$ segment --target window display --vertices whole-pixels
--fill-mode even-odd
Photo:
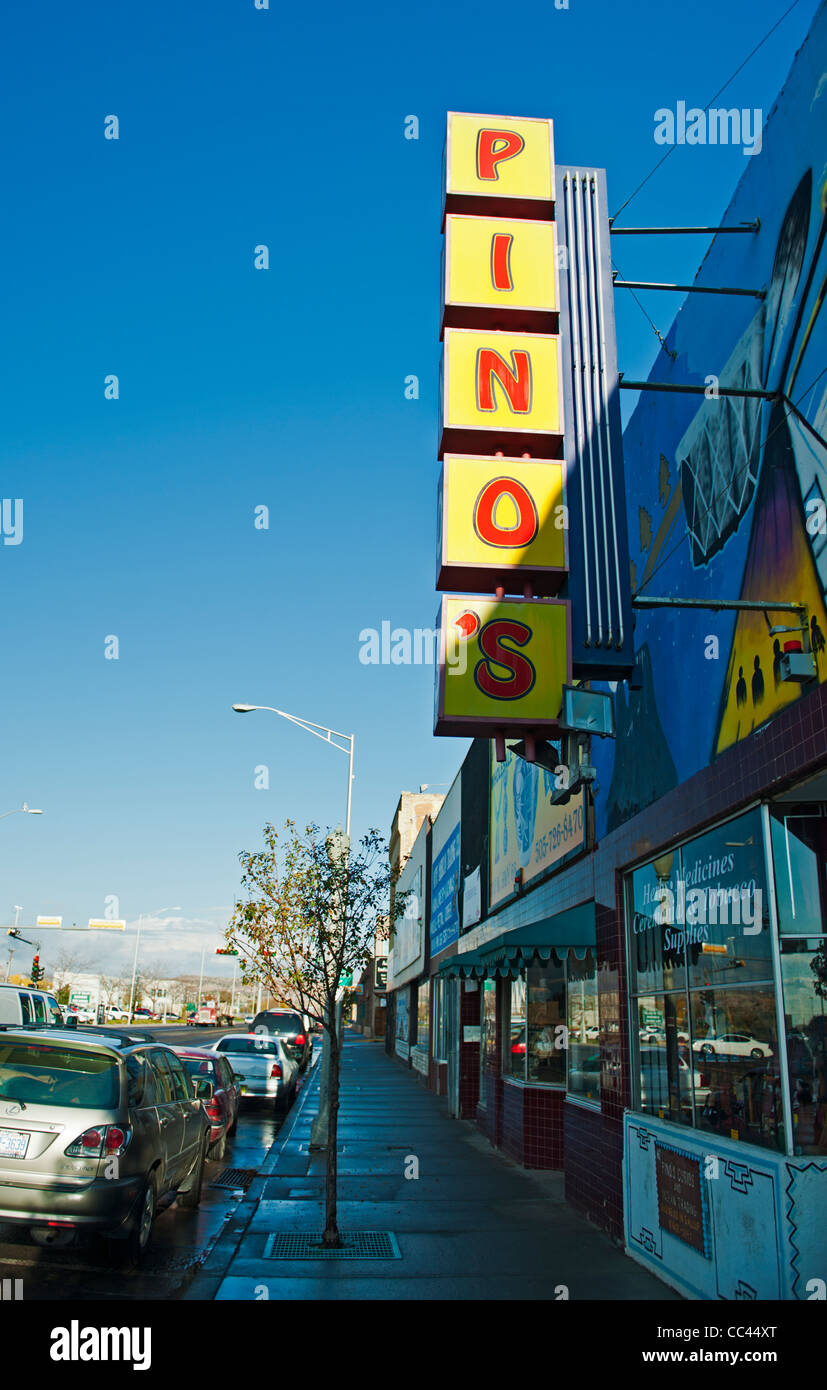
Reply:
[[[590,950],[582,961],[570,952],[567,960],[568,1070],[568,1092],[586,1100],[598,1101],[600,1096],[600,1041],[598,1012],[597,979],[594,956]]]

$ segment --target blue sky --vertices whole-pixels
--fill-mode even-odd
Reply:
[[[0,89],[5,140],[2,497],[24,499],[24,543],[0,548],[4,677],[0,687],[0,812],[29,801],[43,817],[11,816],[0,822],[1,921],[60,913],[67,923],[102,915],[111,894],[127,920],[176,903],[181,921],[147,931],[146,956],[173,971],[197,969],[202,945],[215,946],[238,887],[237,851],[256,845],[264,821],[342,819],[347,760],[271,714],[232,715],[234,700],[274,705],[357,735],[353,831],[389,826],[400,790],[450,782],[468,744],[431,736],[432,670],[359,664],[359,631],[383,622],[414,628],[433,624],[441,156],[446,109],[554,117],[557,159],[606,166],[611,207],[617,208],[664,151],[653,143],[654,111],[682,100],[703,107],[787,6],[782,0],[701,0],[689,9],[651,1],[570,0],[568,11],[527,0],[512,32],[499,4],[330,5],[254,10],[253,0],[125,6],[7,3]],[[740,148],[680,148],[631,203],[625,224],[716,221],[746,165]],[[803,0],[725,93],[725,104],[769,110],[817,6]],[[703,239],[614,240],[618,262],[627,278],[690,279],[706,250]],[[630,377],[646,374],[659,346],[637,306],[618,293],[619,362]],[[132,942],[66,937],[92,963],[126,958]],[[680,300],[650,293],[645,306],[665,334]],[[271,270],[253,269],[253,247],[270,246]],[[120,400],[104,401],[104,376],[119,375]],[[270,506],[270,530],[254,529],[254,508]],[[104,117],[119,117],[120,140],[104,140]],[[420,377],[420,399],[404,399],[404,377]],[[420,119],[419,141],[403,138],[408,114]],[[104,660],[107,635],[119,637],[119,660]],[[253,787],[258,765],[269,767],[270,790]],[[48,966],[59,951],[53,934],[43,951]]]

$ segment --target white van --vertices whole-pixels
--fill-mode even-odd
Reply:
[[[55,997],[39,989],[9,984],[0,984],[0,1024],[50,1027],[54,1026],[61,1027],[65,1026],[64,1015]]]

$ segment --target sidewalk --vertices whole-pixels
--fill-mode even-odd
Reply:
[[[676,1294],[625,1256],[605,1235],[563,1202],[563,1174],[523,1170],[495,1150],[468,1125],[448,1116],[446,1100],[437,1098],[384,1052],[383,1044],[348,1035],[343,1055],[339,1139],[339,1230],[393,1232],[402,1258],[377,1259],[275,1260],[264,1255],[270,1233],[321,1231],[324,1223],[324,1155],[308,1153],[311,1122],[317,1110],[318,1067],[311,1073],[286,1136],[277,1140],[260,1175],[187,1293],[188,1300],[531,1299],[560,1300],[564,1284],[571,1300],[679,1300]],[[418,1160],[419,1178],[404,1176],[411,1155]]]

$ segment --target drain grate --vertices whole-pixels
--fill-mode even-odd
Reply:
[[[263,1253],[264,1258],[278,1260],[385,1259],[401,1259],[401,1254],[394,1233],[373,1231],[351,1232],[342,1235],[343,1246],[334,1250],[322,1247],[322,1232],[306,1232],[274,1233],[267,1237]]]
[[[258,1174],[257,1170],[227,1167],[208,1185],[212,1187],[228,1189],[241,1189],[246,1192],[253,1180]]]

